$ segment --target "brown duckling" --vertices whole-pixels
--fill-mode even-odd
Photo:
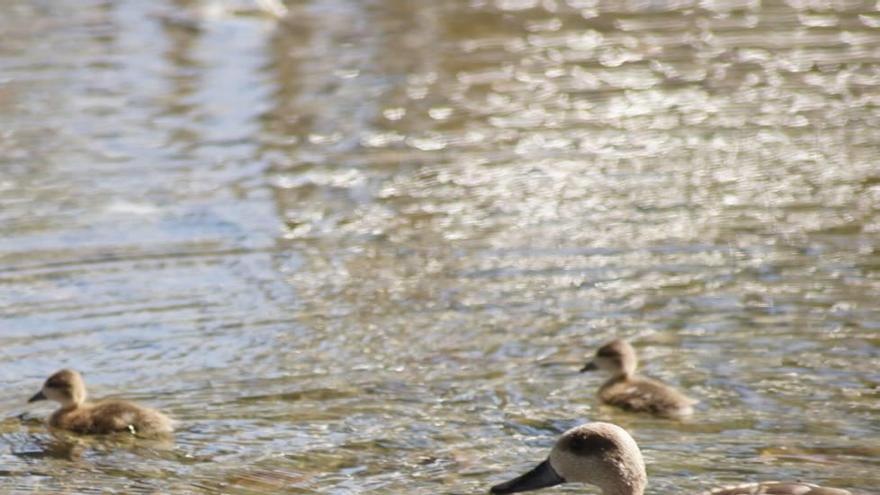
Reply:
[[[613,375],[600,388],[598,392],[599,399],[604,403],[630,411],[651,413],[662,417],[679,418],[692,414],[694,406],[698,401],[690,398],[668,385],[656,380],[636,375],[637,359],[635,351],[629,343],[623,340],[617,339],[604,345],[597,350],[595,358],[584,366],[580,371],[603,370]]]
[[[49,422],[50,426],[79,433],[100,434],[119,432],[128,432],[141,435],[151,435],[173,432],[173,421],[159,411],[120,400],[106,400],[94,402],[86,402],[86,387],[80,374],[74,370],[62,369],[49,377],[39,392],[29,399],[28,403],[43,400],[52,400],[60,403],[61,407],[50,416]]]
[[[552,449],[548,458],[530,471],[516,478],[492,487],[490,492],[494,494],[507,494],[535,490],[568,482],[591,484],[598,487],[603,495],[643,495],[647,482],[645,467],[640,449],[632,437],[623,429],[611,423],[593,422],[570,429],[561,436]],[[823,487],[803,482],[760,482],[712,490],[703,495],[852,495],[846,490]]]

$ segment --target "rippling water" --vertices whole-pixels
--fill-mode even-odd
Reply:
[[[646,453],[652,493],[690,492],[740,480],[803,478],[870,493],[880,484],[880,10],[870,1],[752,1],[448,0],[304,0],[290,3],[288,16],[276,20],[245,0],[57,1],[4,1],[0,21],[0,486],[3,493],[476,493],[541,459],[556,433],[587,419],[614,421],[630,429]],[[64,365],[82,369],[94,395],[132,398],[168,411],[182,423],[173,443],[52,435],[40,421],[51,409],[24,404],[50,372]],[[671,381],[703,401],[695,417],[683,423],[635,416],[596,405],[599,378],[576,373],[585,356],[614,335],[634,340],[648,374]]]

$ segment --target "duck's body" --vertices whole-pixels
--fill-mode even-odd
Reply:
[[[48,418],[50,426],[79,433],[90,434],[102,434],[118,432],[129,432],[134,434],[153,435],[173,432],[173,423],[170,418],[158,411],[123,400],[107,400],[87,403],[85,385],[79,373],[72,370],[61,370],[48,378],[40,392],[33,396],[29,402],[48,399],[59,402],[63,405]]]
[[[173,431],[172,422],[168,417],[158,411],[140,406],[130,402],[119,400],[106,400],[90,403],[85,403],[74,407],[60,408],[51,415],[49,421],[50,426],[85,434],[99,434],[115,432],[148,433],[169,433]]]
[[[599,399],[604,403],[629,411],[651,413],[659,416],[676,418],[691,415],[696,401],[686,396],[677,390],[659,381],[649,378],[636,375],[637,376],[619,376],[611,378],[602,385],[598,392]]]
[[[561,436],[552,449],[548,458],[528,473],[490,488],[492,494],[507,494],[535,490],[568,482],[577,482],[595,485],[600,488],[603,495],[643,495],[647,482],[644,462],[637,444],[627,432],[618,426],[608,423],[594,422],[570,429]],[[853,495],[849,491],[799,482],[760,482],[713,490],[703,495]]]
[[[688,397],[674,388],[662,382],[635,374],[637,358],[634,350],[629,343],[622,340],[615,340],[606,344],[597,350],[596,355],[581,371],[602,370],[609,372],[613,376],[601,386],[597,395],[602,402],[628,411],[649,413],[664,417],[679,418],[693,414],[693,405],[699,402]]]

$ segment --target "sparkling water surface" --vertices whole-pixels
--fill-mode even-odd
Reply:
[[[740,481],[802,478],[867,494],[880,488],[880,12],[868,1],[288,0],[289,13],[279,20],[248,1],[190,0],[6,0],[0,8],[0,492],[78,494],[479,493],[541,460],[557,434],[585,420],[613,421],[630,430],[645,452],[652,494],[690,493]],[[48,374],[63,366],[83,371],[93,397],[123,397],[162,409],[181,422],[173,441],[51,434],[42,422],[52,406],[26,403]],[[673,383],[702,401],[694,417],[683,422],[633,415],[596,404],[600,377],[576,373],[595,346],[618,335],[633,340],[647,374]],[[579,486],[562,486],[555,493],[598,492]]]

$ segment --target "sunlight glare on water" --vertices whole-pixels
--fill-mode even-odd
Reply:
[[[694,493],[718,485],[765,479],[805,479],[869,494],[880,486],[880,309],[880,12],[875,2],[753,1],[450,0],[442,2],[331,0],[289,1],[282,19],[245,0],[10,1],[0,17],[0,491],[7,493],[95,493],[254,494],[287,493],[477,493],[541,459],[557,434],[585,420],[613,421],[630,430],[646,454],[651,493]],[[167,411],[181,423],[173,442],[51,434],[42,422],[50,407],[26,402],[49,373],[64,366],[83,370],[93,396],[125,397]],[[638,416],[597,405],[594,395],[601,378],[576,373],[597,345],[618,335],[633,340],[647,374],[674,383],[702,401],[695,416],[684,423]]]

